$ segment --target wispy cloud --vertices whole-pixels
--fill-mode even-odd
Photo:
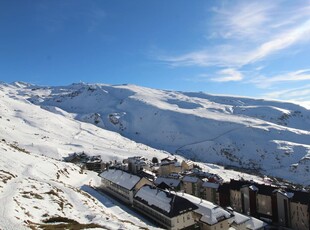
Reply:
[[[304,69],[296,71],[293,72],[289,72],[281,74],[274,76],[270,76],[266,77],[264,76],[260,76],[255,79],[250,80],[250,82],[255,84],[256,85],[261,88],[267,88],[273,85],[285,82],[304,81],[310,81],[310,69]]]
[[[162,61],[174,67],[183,66],[211,67],[222,68],[222,72],[220,71],[214,74],[216,78],[208,78],[209,80],[221,82],[248,80],[242,75],[235,74],[241,72],[250,65],[256,73],[255,75],[259,75],[260,69],[256,68],[269,58],[286,51],[286,54],[297,51],[290,49],[296,45],[310,41],[310,1],[300,2],[293,5],[288,2],[282,1],[242,1],[232,2],[226,1],[219,6],[213,7],[211,11],[214,15],[210,32],[208,39],[217,39],[216,45],[199,48],[190,52],[177,55],[169,55],[157,57]],[[297,71],[292,73],[280,76],[271,77],[269,81],[266,77],[266,84],[287,81],[294,79],[293,81],[308,80],[308,73],[301,73]]]
[[[227,68],[229,69],[224,69],[217,72],[217,73],[219,77],[213,78],[211,79],[212,81],[221,82],[240,81],[244,78],[243,77],[242,73],[236,70],[237,69]]]
[[[249,63],[257,61],[270,55],[280,50],[285,49],[301,41],[306,41],[310,40],[310,20],[307,20],[306,22],[294,28],[281,33],[272,39],[262,44],[257,48],[250,54],[248,59]]]
[[[274,91],[267,93],[263,95],[261,95],[265,98],[275,99],[288,100],[293,102],[297,102],[302,105],[310,109],[310,84],[307,84],[307,85],[300,87],[290,89]]]
[[[239,67],[240,68],[248,64],[257,62],[281,50],[288,48],[293,45],[299,42],[304,41],[310,41],[310,20],[308,20],[300,25],[294,28],[285,31],[275,36],[267,41],[257,45],[253,48],[248,48],[240,46],[226,45],[220,45],[203,50],[196,51],[177,56],[167,57],[160,57],[161,60],[169,63],[174,66],[187,66],[191,65],[204,66],[235,67]]]
[[[231,38],[235,38],[240,39],[245,37],[255,39],[259,37],[259,34],[263,33],[264,29],[263,30],[264,24],[270,21],[270,15],[275,7],[275,3],[270,1],[268,2],[263,2],[248,1],[244,2],[236,2],[232,5],[227,5],[225,4],[220,7],[215,7],[211,9],[215,14],[213,21],[213,27],[216,31],[212,33],[217,35],[226,39]]]

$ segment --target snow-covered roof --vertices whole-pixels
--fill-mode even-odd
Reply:
[[[251,217],[249,221],[247,223],[246,221],[246,226],[248,229],[255,230],[260,229],[267,225],[266,223],[258,219]]]
[[[234,222],[238,225],[245,223],[245,222],[250,220],[250,217],[247,216],[239,213],[237,212],[233,212],[234,216],[231,222]]]
[[[231,217],[231,214],[227,211],[225,210],[221,207],[210,202],[194,196],[190,195],[191,194],[182,193],[182,197],[186,198],[188,200],[198,206],[198,209],[194,211],[202,216],[201,217],[200,220],[210,225],[212,225],[218,223],[218,221],[222,219],[226,219]]]
[[[180,184],[180,180],[172,178],[159,177],[153,182],[157,185],[158,185],[163,182],[168,185],[172,187],[176,187]]]
[[[166,192],[156,189],[154,189],[148,186],[144,186],[139,190],[135,196],[136,197],[138,197],[146,201],[150,206],[153,205],[169,213],[171,208],[171,204],[172,197],[167,197],[167,196]]]
[[[202,186],[204,187],[218,189],[219,185],[219,184],[206,181],[207,182],[204,182]]]
[[[176,161],[178,160],[174,157],[172,156],[168,156],[166,157],[162,159],[161,158],[161,162],[166,161]]]
[[[234,223],[233,222],[238,225],[245,224],[246,228],[252,230],[260,229],[267,225],[266,223],[260,220],[253,217],[247,216],[240,213],[234,211],[233,213],[233,217],[230,222],[230,223]]]
[[[102,162],[101,156],[93,156],[89,157],[89,159],[87,161],[87,163],[98,163]]]
[[[151,171],[146,169],[142,169],[142,171],[146,173],[155,177],[157,175]]]
[[[189,166],[195,165],[194,164],[194,162],[190,160],[185,160],[184,162]]]
[[[133,189],[134,186],[139,182],[141,178],[135,175],[130,174],[121,170],[111,169],[106,171],[105,171],[100,174],[100,177],[108,180],[125,188],[129,190]]]
[[[182,197],[176,195],[167,191],[152,187],[148,185],[144,185],[136,194],[134,198],[153,208],[159,212],[169,217],[173,217],[189,211],[197,209],[198,207],[194,204],[188,200]]]
[[[135,156],[133,157],[128,157],[127,161],[134,164],[141,165],[147,165],[152,163],[144,157],[140,156]]]

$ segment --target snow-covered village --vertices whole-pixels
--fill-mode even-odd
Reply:
[[[241,176],[239,180],[232,179],[226,183],[219,175],[206,172],[189,160],[178,161],[177,157],[169,156],[160,160],[155,157],[151,160],[140,156],[129,157],[121,162],[103,162],[100,157],[89,157],[84,153],[74,154],[64,159],[70,162],[81,164],[88,169],[96,171],[101,179],[101,184],[96,189],[112,196],[131,207],[135,210],[148,217],[162,227],[169,229],[261,229],[267,228],[268,224],[286,227],[295,226],[296,229],[309,229],[309,191],[292,189],[287,185],[280,183],[278,185],[269,178],[265,177],[263,181],[244,180]]]
[[[158,0],[154,1],[136,0],[125,1],[103,0],[0,0],[0,223],[0,230],[58,230],[62,229],[151,230],[310,230],[310,4],[310,0],[215,0]]]

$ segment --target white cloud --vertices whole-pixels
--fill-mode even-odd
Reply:
[[[278,35],[274,38],[260,45],[256,50],[252,51],[252,53],[248,58],[248,62],[255,62],[261,59],[278,51],[289,47],[301,41],[306,41],[310,39],[310,20],[307,20],[306,22],[292,29],[286,31]]]
[[[273,85],[278,84],[284,82],[303,81],[310,81],[310,69],[304,69],[296,71],[285,73],[284,74],[268,77],[262,76],[257,78],[250,81],[250,83],[253,83],[259,87],[263,88],[267,88]]]
[[[237,81],[241,81],[243,78],[243,74],[235,69],[229,68],[228,69],[224,69],[220,71],[217,72],[217,73],[219,77],[213,78],[211,79],[212,81],[221,82]]]
[[[259,45],[255,48],[250,49],[242,48],[242,45],[238,46],[226,45],[221,45],[214,47],[209,48],[204,50],[192,52],[178,56],[170,57],[161,57],[160,59],[169,63],[175,66],[191,66],[189,65],[205,66],[238,67],[240,68],[248,64],[257,62],[281,50],[288,48],[293,45],[297,43],[302,41],[306,41],[310,40],[310,19],[304,23],[294,28],[281,33],[269,40]]]
[[[159,57],[159,59],[175,67],[180,66],[218,67],[223,68],[223,74],[228,75],[223,77],[217,73],[218,80],[223,82],[238,79],[238,81],[246,79],[241,75],[225,72],[228,69],[238,72],[249,66],[254,66],[252,71],[260,72],[260,69],[255,69],[261,62],[273,55],[278,54],[285,50],[287,54],[295,53],[296,50],[291,49],[294,45],[310,41],[310,6],[309,1],[305,2],[299,1],[293,4],[283,1],[239,1],[235,2],[221,2],[221,7],[214,7],[211,12],[215,13],[209,36],[204,36],[210,39],[217,39],[217,45],[211,46],[207,46],[202,49],[178,55],[170,55]],[[273,78],[268,78],[266,84],[274,83],[291,79],[295,81],[308,80],[308,74],[302,73],[296,73],[292,75],[278,76]],[[215,81],[215,78],[208,79]]]
[[[192,52],[177,56],[162,56],[158,58],[163,61],[168,63],[173,66],[207,66],[230,67],[239,67],[250,61],[248,61],[250,54],[245,51],[241,50],[237,47],[229,45],[218,45],[220,46],[211,47],[207,49],[203,50],[197,51]]]
[[[275,2],[270,1],[266,2],[245,1],[241,2],[234,1],[230,6],[225,4],[218,8],[213,8],[212,11],[216,14],[213,21],[214,27],[217,34],[218,35],[226,39],[231,38],[243,38],[245,37],[255,39],[259,36],[257,35],[264,31],[263,25],[269,21],[270,21],[270,15],[275,7]]]
[[[267,93],[263,95],[264,98],[277,99],[285,100],[293,102],[301,105],[309,109],[310,109],[310,86],[309,84],[304,86],[290,89],[274,91]]]

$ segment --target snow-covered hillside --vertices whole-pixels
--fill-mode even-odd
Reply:
[[[111,203],[104,204],[95,199],[85,192],[92,189],[87,186],[90,180],[94,186],[99,182],[95,173],[81,171],[77,166],[50,159],[50,158],[30,153],[20,149],[13,143],[9,143],[5,141],[0,141],[0,148],[0,229],[20,229],[32,227],[33,228],[38,227],[42,228],[50,226],[61,229],[69,226],[71,229],[94,228],[94,227],[106,229],[139,229],[147,227],[148,225],[136,218],[129,215],[118,215],[122,210],[116,207],[112,207]]]
[[[56,159],[61,159],[71,153],[84,151],[91,155],[104,155],[105,161],[114,160],[119,160],[134,155],[143,156],[147,155],[151,157],[156,156],[158,157],[167,155],[167,153],[153,149],[145,145],[134,142],[114,132],[99,128],[91,124],[75,120],[73,115],[59,108],[51,106],[36,106],[28,101],[25,96],[19,96],[14,86],[0,86],[0,129],[1,137],[10,143],[14,143],[30,152],[50,157]]]
[[[92,190],[89,185],[96,186],[101,182],[96,173],[81,170],[81,168],[72,164],[63,162],[62,157],[74,152],[80,152],[84,151],[90,154],[100,154],[105,161],[120,159],[134,155],[147,155],[159,157],[165,157],[167,153],[153,149],[142,144],[138,144],[123,137],[116,133],[101,129],[93,125],[77,121],[71,118],[71,115],[57,108],[51,109],[52,113],[33,104],[16,94],[16,88],[9,86],[0,86],[0,210],[0,229],[17,229],[41,227],[47,227],[51,224],[59,229],[67,227],[74,229],[91,228],[96,227],[106,229],[152,229],[153,227],[115,205],[108,199]],[[88,193],[93,195],[100,200],[92,198]]]
[[[166,150],[198,161],[211,162],[201,165],[205,171],[218,174],[225,180],[245,178],[249,180],[262,181],[259,177],[225,169],[211,163],[217,163],[257,169],[268,175],[279,176],[304,185],[310,184],[309,171],[310,164],[309,111],[299,106],[285,103],[250,99],[212,96],[201,93],[187,93],[149,89],[130,85],[111,86],[103,85],[74,84],[66,87],[40,87],[23,83],[6,84],[2,82],[0,89],[0,226],[9,229],[45,226],[56,220],[60,227],[71,226],[79,228],[98,227],[112,229],[127,228],[154,228],[133,215],[127,213],[87,186],[90,182],[94,185],[100,183],[95,173],[82,171],[79,167],[60,161],[71,153],[84,151],[91,155],[101,155],[104,161],[119,160],[132,156],[141,156],[163,158],[170,154]]]
[[[200,161],[253,169],[257,170],[264,174],[281,177],[299,183],[306,185],[310,184],[309,172],[310,168],[310,111],[300,106],[289,103],[236,97],[216,96],[200,93],[192,93],[158,90],[129,85],[119,85],[115,86],[99,84],[86,84],[82,83],[61,87],[41,87],[22,83],[4,84],[0,85],[3,94],[15,103],[7,102],[10,108],[5,108],[6,104],[1,105],[15,120],[11,122],[2,119],[6,128],[1,132],[8,136],[13,135],[10,141],[14,141],[15,135],[6,131],[18,126],[19,136],[23,137],[22,147],[35,152],[56,158],[60,158],[70,152],[78,152],[88,149],[91,154],[104,154],[108,159],[122,158],[132,155],[146,155],[150,158],[158,154],[166,155],[164,152],[154,150],[151,147],[179,154],[185,157]],[[22,107],[29,106],[27,117],[20,111],[18,103],[23,103]],[[90,123],[94,125],[78,122],[78,120]],[[29,138],[29,127],[33,135]],[[42,121],[43,116],[49,121]],[[40,149],[40,143],[45,147]],[[119,132],[121,136],[113,132]],[[134,141],[129,141],[126,137]]]
[[[65,123],[64,132],[58,130],[61,134],[72,137],[65,152],[60,149],[55,150],[51,141],[51,154],[66,152],[70,149],[77,152],[81,141],[87,141],[87,136],[90,132],[98,138],[87,145],[95,153],[99,153],[97,143],[108,140],[98,133],[107,133],[107,130],[118,132],[123,136],[140,143],[142,149],[149,149],[145,145],[179,154],[197,161],[210,162],[257,170],[264,174],[281,177],[299,183],[306,185],[310,184],[309,172],[310,168],[310,111],[300,106],[290,103],[244,98],[221,96],[214,96],[202,93],[192,93],[158,90],[130,85],[77,84],[61,87],[42,87],[18,83],[11,85],[2,84],[12,98],[18,97],[40,106],[48,111],[58,114],[57,119],[50,122],[41,128],[47,130],[64,118],[71,119],[71,124]],[[111,148],[103,151],[112,151],[115,146],[119,148],[119,141],[122,137],[111,132],[112,140]],[[95,124],[98,128],[74,121],[73,119]],[[53,139],[62,142],[68,138],[56,138],[59,133],[55,133]],[[17,116],[21,116],[18,111],[10,111]],[[127,145],[122,154],[127,155]],[[31,141],[26,147],[32,149]],[[74,127],[79,131],[70,131]],[[38,122],[39,117],[31,122]],[[88,127],[77,127],[81,124]],[[150,154],[154,151],[149,147]],[[79,140],[74,145],[74,139]],[[47,141],[42,136],[42,141]],[[34,110],[32,116],[36,116]],[[134,141],[131,145],[137,145]]]

